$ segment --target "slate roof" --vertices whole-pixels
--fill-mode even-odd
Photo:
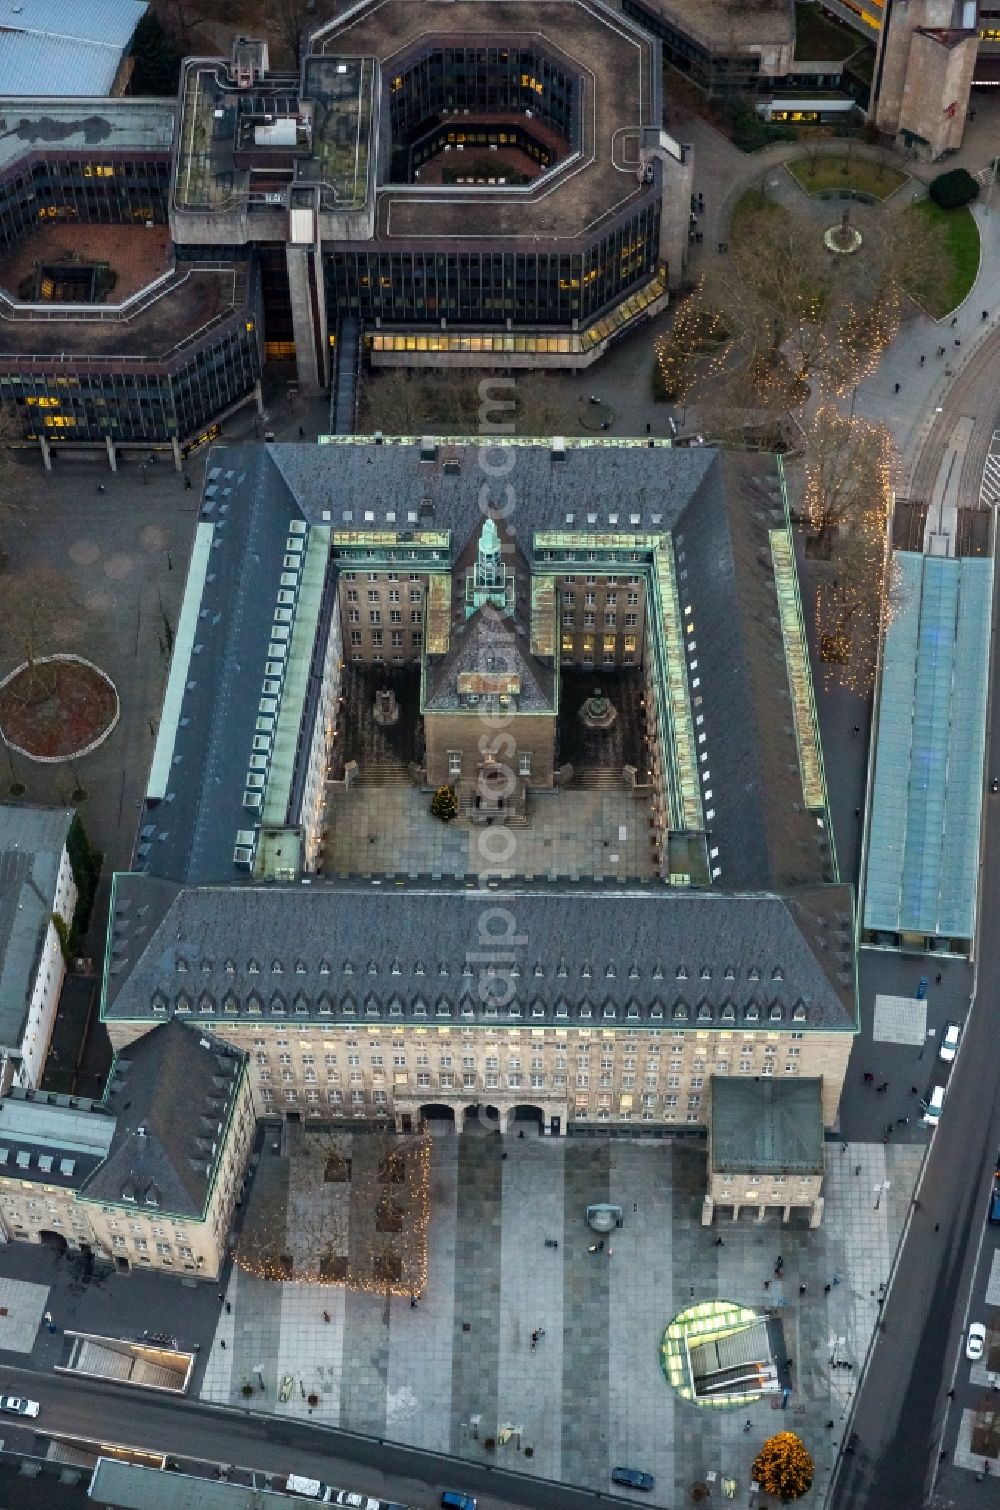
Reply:
[[[251,1017],[313,1022],[416,1021],[495,1022],[480,993],[481,972],[490,972],[469,893],[455,883],[395,886],[390,890],[335,882],[298,886],[176,888],[170,901],[161,887],[159,915],[145,913],[138,937],[131,930],[150,883],[142,876],[118,876],[114,895],[114,972],[106,981],[105,1017],[151,1023],[179,1010],[208,1023]],[[855,1026],[851,888],[844,886],[806,887],[793,896],[669,892],[661,885],[630,888],[521,883],[499,894],[525,938],[508,962],[501,950],[497,971],[511,970],[520,1020],[533,1025],[600,1022],[612,1008],[619,1023],[729,1027],[747,1023],[848,1030]]]
[[[146,0],[0,0],[0,76],[6,94],[33,96],[109,96],[122,58],[146,7]]]
[[[19,1052],[41,951],[51,918],[61,857],[74,815],[73,810],[0,804],[0,1051]]]
[[[726,1174],[783,1173],[822,1174],[824,1170],[824,1144],[821,1078],[815,1077],[780,1079],[766,1077],[711,1076],[712,1115],[711,1164],[713,1173]]]
[[[520,677],[520,690],[514,701],[518,712],[555,712],[555,678],[553,670],[531,654],[528,637],[523,624],[490,605],[485,605],[452,632],[448,651],[427,666],[424,706],[433,711],[457,710],[460,706],[456,680],[464,673],[497,672]]]
[[[710,892],[681,895],[655,883],[626,892],[570,881],[517,885],[533,939],[522,977],[524,1015],[560,1021],[562,1012],[638,1011],[638,1021],[766,1022],[772,1009],[809,1027],[854,1027],[853,894],[838,881],[825,823],[805,809],[768,532],[785,524],[775,461],[632,442],[513,443],[513,467],[496,486],[498,504],[514,496],[511,518],[519,546],[538,554],[537,533],[578,534],[671,536],[684,631],[690,690],[711,778],[707,819],[720,873]],[[418,438],[384,443],[353,436],[328,445],[218,446],[210,459],[201,517],[212,538],[193,636],[180,667],[179,714],[164,796],[144,809],[133,875],[118,877],[103,1008],[105,1016],[152,1022],[183,1007],[207,1023],[252,1010],[321,1018],[363,1018],[369,996],[373,1015],[436,1015],[443,996],[455,1016],[471,941],[461,882],[394,885],[390,898],[365,885],[311,879],[309,889],[253,882],[233,867],[234,834],[253,821],[243,807],[243,791],[286,540],[293,520],[349,531],[428,529],[449,532],[452,565],[468,559],[481,516],[484,473],[478,441],[437,440],[430,461]],[[468,621],[456,613],[449,656],[428,671],[430,696],[448,696],[446,682],[484,622],[482,612]],[[548,670],[532,662],[533,697],[551,698]],[[336,973],[353,960],[353,981]],[[394,979],[390,961],[408,959]],[[488,1021],[478,1004],[469,1020]]]
[[[108,1156],[83,1185],[81,1197],[108,1204],[133,1203],[179,1216],[199,1219],[205,1210],[217,1161],[223,1151],[225,1131],[246,1058],[241,1052],[175,1017],[140,1037],[115,1057],[103,1105],[117,1120]]]
[[[104,1106],[94,1100],[14,1088],[0,1102],[0,1174],[69,1189],[79,1189],[108,1153],[115,1125]]]
[[[687,649],[691,683],[695,675],[711,776],[713,842],[719,846],[720,883],[728,890],[764,887],[783,889],[836,877],[828,830],[803,803],[798,751],[768,533],[785,522],[773,481],[773,466],[750,465],[730,452],[717,455],[717,477],[707,477],[680,517],[672,535],[677,562],[679,591],[694,624],[695,650]]]

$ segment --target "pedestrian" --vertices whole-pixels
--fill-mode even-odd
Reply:
[[[857,819],[861,816],[861,810],[860,806],[856,806],[854,810],[854,815]]]
[[[721,1236],[716,1239],[714,1244],[716,1247],[720,1247],[724,1246],[724,1241]]]
[[[410,1309],[417,1309],[417,1299],[415,1295],[411,1295],[410,1300]]]
[[[298,434],[300,439],[305,439],[305,434],[304,427],[300,425],[298,428]]]
[[[763,1287],[766,1291],[770,1289],[770,1280],[765,1280],[763,1283]]]
[[[99,494],[104,494],[106,490],[104,483],[98,483],[97,490]]]
[[[325,1324],[330,1324],[331,1320],[331,1314],[327,1311],[323,1311],[323,1320]]]
[[[192,482],[190,476],[185,476],[184,483],[185,490],[192,490]]]
[[[919,366],[922,367],[925,365],[925,361],[926,359],[924,354],[921,354],[919,358]]]
[[[225,1293],[219,1293],[218,1298],[220,1302],[224,1302],[225,1298]]]
[[[828,1294],[832,1291],[832,1285],[828,1282],[824,1287],[824,1292]]]
[[[856,1165],[854,1170],[855,1176],[859,1176],[861,1172],[861,1165]]]
[[[908,1124],[909,1118],[907,1117],[899,1117],[896,1124],[898,1126],[904,1126]]]
[[[871,1084],[874,1082],[874,1075],[870,1072],[864,1072],[863,1077],[864,1083]],[[859,808],[854,810],[858,812]]]
[[[835,1274],[832,1279],[832,1285],[837,1287],[840,1283],[840,1279],[839,1275]]]
[[[833,1429],[834,1425],[834,1420],[829,1420],[826,1424],[826,1429]]]
[[[901,386],[898,380],[894,385],[894,393],[898,394]]]
[[[745,1434],[751,1433],[752,1429],[752,1421],[748,1419],[745,1423],[743,1430]]]
[[[919,1095],[918,1087],[911,1085],[910,1090],[910,1095]]]
[[[955,1389],[953,1388],[947,1392],[947,1398],[952,1399],[955,1397]]]
[[[647,421],[645,427],[647,436],[651,434],[651,423]]]
[[[802,1282],[799,1286],[799,1295],[801,1296],[805,1295],[807,1286]]]
[[[950,322],[951,327],[953,328],[956,326],[958,317],[957,316],[953,316]]]
[[[225,1339],[220,1339],[220,1347],[225,1350],[227,1346]]]
[[[962,342],[960,338],[955,338],[954,343],[955,347],[961,347]]]
[[[939,1461],[944,1461],[948,1455],[947,1450],[942,1449],[939,1454]]]
[[[945,352],[945,346],[940,346],[937,351],[937,356],[942,357]]]
[[[225,1305],[225,1310],[227,1314],[231,1314],[232,1310],[232,1306],[230,1302],[226,1300]]]
[[[854,736],[857,737],[860,733],[860,724],[855,724],[853,731]]]
[[[983,309],[981,313],[981,319],[983,322],[987,321],[989,317],[989,313],[988,309]]]
[[[612,1247],[608,1247],[608,1254],[609,1260],[613,1255],[613,1251],[614,1251]]]
[[[940,1224],[938,1221],[934,1226],[934,1232],[937,1233],[940,1229]]]
[[[939,985],[942,981],[942,973],[938,972],[935,977],[935,983]]]
[[[848,1151],[849,1144],[846,1141],[841,1144],[841,1153],[844,1154]]]

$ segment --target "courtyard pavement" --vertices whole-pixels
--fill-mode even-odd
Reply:
[[[327,1423],[597,1489],[609,1484],[610,1468],[622,1462],[656,1474],[655,1504],[687,1503],[692,1483],[713,1471],[738,1478],[744,1499],[752,1457],[764,1436],[785,1425],[800,1433],[816,1459],[818,1490],[823,1489],[875,1322],[924,1146],[827,1143],[826,1213],[820,1230],[749,1218],[699,1225],[705,1178],[703,1145],[683,1139],[508,1137],[472,1132],[433,1139],[428,1281],[416,1309],[407,1299],[313,1284],[271,1284],[234,1268],[200,1390],[205,1399],[242,1405],[244,1385],[252,1385],[251,1409]],[[772,1312],[784,1325],[792,1391],[786,1414],[777,1399],[734,1410],[705,1410],[675,1398],[660,1372],[659,1339],[674,1314],[694,1302],[721,1297]],[[590,1253],[584,1207],[595,1200],[621,1204],[625,1222],[600,1253]],[[483,1443],[507,1425],[519,1431],[508,1446],[487,1451]],[[782,1281],[772,1275],[778,1254],[785,1260]],[[854,1368],[831,1368],[834,1358]],[[533,1349],[531,1332],[544,1331]]]
[[[327,813],[326,868],[330,875],[406,875],[412,877],[461,877],[502,870],[494,856],[480,846],[481,825],[462,818],[446,824],[430,815],[428,795],[410,786],[358,786],[329,788]],[[648,805],[625,787],[529,793],[527,827],[517,829],[514,861],[517,877],[640,879],[656,875],[649,844]]]

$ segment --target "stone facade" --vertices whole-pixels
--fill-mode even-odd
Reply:
[[[389,1027],[234,1022],[214,1022],[211,1029],[220,1038],[247,1053],[253,1102],[258,1115],[298,1115],[317,1120],[393,1118],[398,1126],[415,1125],[424,1107],[445,1105],[455,1111],[457,1131],[467,1110],[492,1106],[504,1119],[515,1106],[535,1107],[563,1133],[569,1123],[623,1123],[703,1130],[707,1125],[709,1079],[713,1073],[753,1076],[817,1076],[823,1080],[823,1122],[829,1127],[835,1118],[854,1035],[842,1032],[700,1031],[692,1028],[636,1033],[616,1029]],[[142,1033],[138,1025],[111,1021],[108,1028],[117,1051]]]

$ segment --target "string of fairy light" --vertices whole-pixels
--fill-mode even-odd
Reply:
[[[302,1246],[302,1232],[289,1232],[289,1213],[283,1201],[277,1210],[266,1210],[267,1193],[252,1191],[243,1228],[234,1255],[238,1267],[257,1278],[276,1282],[321,1285],[381,1295],[414,1296],[422,1294],[427,1286],[431,1151],[429,1135],[381,1135],[374,1139],[367,1133],[360,1141],[373,1157],[366,1169],[360,1170],[352,1159],[349,1177],[340,1183],[349,1188],[353,1237],[347,1237],[347,1273],[336,1277],[321,1272],[322,1253],[313,1251],[289,1273],[286,1260],[291,1243]],[[378,1229],[379,1210],[395,1189],[403,1217],[400,1230],[393,1232]],[[380,1259],[400,1257],[400,1275],[372,1272]],[[359,1251],[358,1228],[363,1227],[370,1241]],[[392,1237],[400,1237],[403,1254],[397,1253]],[[333,1158],[343,1156],[334,1148]]]
[[[677,306],[671,328],[656,340],[653,353],[666,398],[682,405],[715,396],[718,406],[799,414],[811,391],[817,391],[824,421],[842,426],[841,445],[864,444],[872,458],[866,506],[852,511],[835,549],[837,573],[821,581],[816,591],[815,616],[827,677],[859,693],[871,690],[880,639],[899,608],[886,541],[891,502],[892,443],[888,431],[853,415],[831,419],[832,405],[873,374],[900,326],[903,308],[901,272],[891,257],[876,263],[865,297],[859,297],[856,270],[848,283],[837,259],[794,267],[784,290],[765,260],[734,248],[735,288],[727,289],[732,307],[728,321],[703,277]],[[814,528],[820,512],[819,476],[806,462],[806,510]],[[745,285],[745,300],[735,297]]]

